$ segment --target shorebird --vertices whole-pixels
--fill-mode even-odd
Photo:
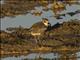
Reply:
[[[43,17],[42,21],[36,23],[32,25],[31,29],[30,27],[31,34],[35,39],[37,44],[41,35],[42,36],[51,24],[49,23],[48,19],[44,18]]]

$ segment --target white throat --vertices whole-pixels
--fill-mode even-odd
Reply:
[[[48,23],[44,23],[45,26],[48,26]]]

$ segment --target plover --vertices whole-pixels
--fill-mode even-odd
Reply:
[[[36,43],[38,43],[38,40],[40,36],[44,34],[44,33],[51,24],[49,23],[48,19],[44,18],[43,17],[42,21],[36,23],[32,25],[31,29],[30,27],[31,35],[34,36],[36,39]]]

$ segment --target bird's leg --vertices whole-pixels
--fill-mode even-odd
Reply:
[[[38,36],[38,46],[41,47],[41,43],[40,36]]]
[[[40,42],[40,36],[35,36],[35,41],[39,48],[40,46],[41,48],[41,42],[40,44],[41,40]]]
[[[38,43],[37,36],[34,36],[35,40],[36,47],[38,47]]]
[[[35,40],[36,44],[38,43],[37,38],[37,36],[35,36]]]
[[[39,54],[39,58],[41,58],[41,51]]]

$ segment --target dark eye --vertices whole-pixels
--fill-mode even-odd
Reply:
[[[46,23],[46,21],[43,22]]]

